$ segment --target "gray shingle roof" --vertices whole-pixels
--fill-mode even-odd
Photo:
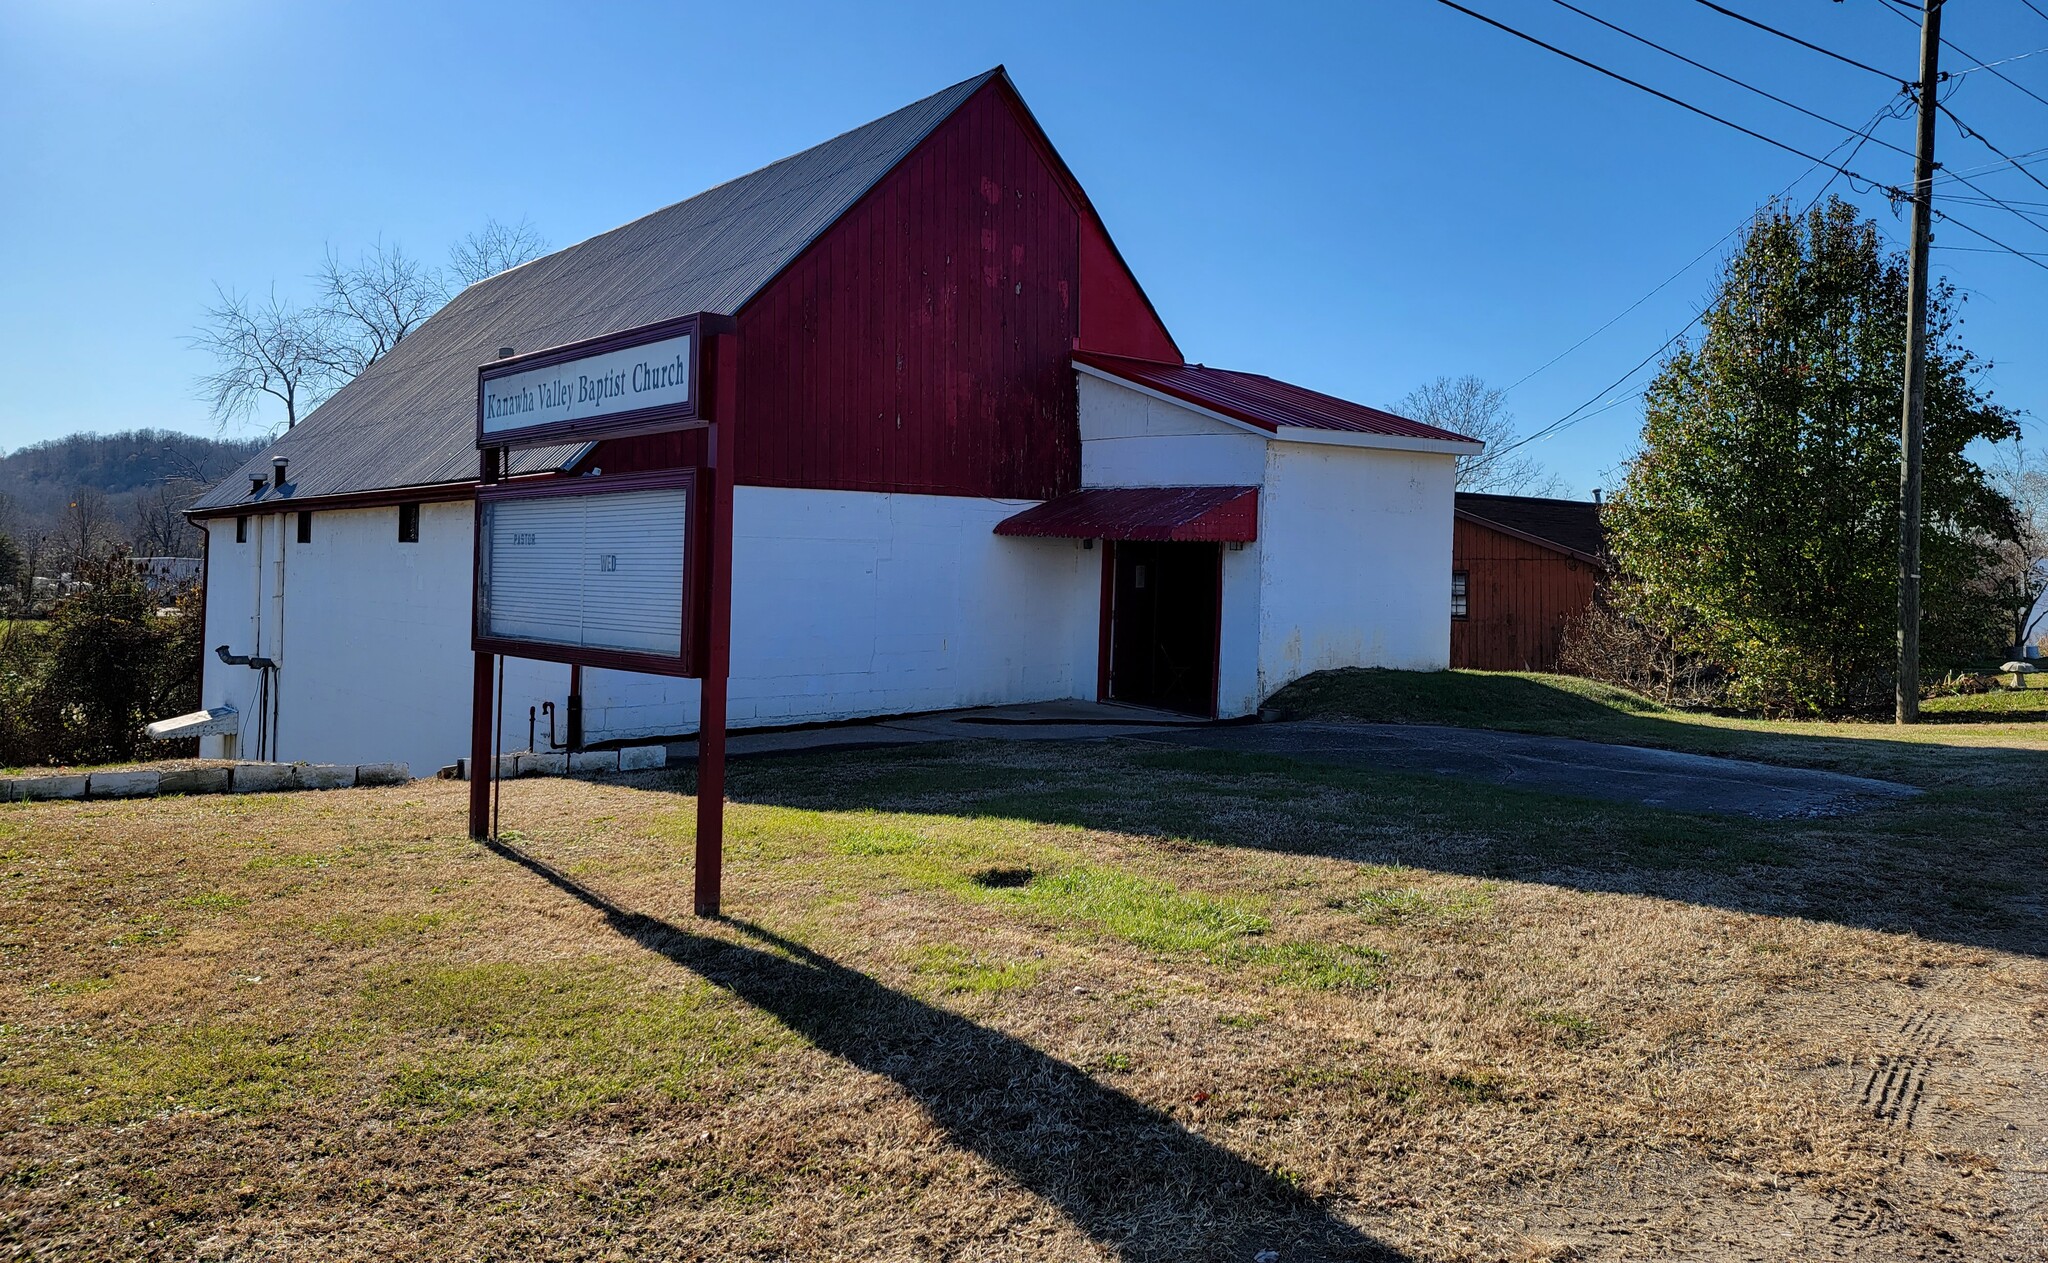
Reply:
[[[475,370],[505,346],[531,351],[699,311],[734,313],[978,89],[1002,71],[988,71],[843,135],[598,236],[467,287],[385,356],[194,504],[194,512],[310,497],[465,481],[475,478]],[[554,446],[514,452],[510,473],[561,469],[582,449]],[[281,455],[290,459],[288,489],[251,498],[248,481]]]

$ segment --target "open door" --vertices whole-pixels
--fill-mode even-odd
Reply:
[[[1221,589],[1221,545],[1212,543],[1118,541],[1113,546],[1109,622],[1109,700],[1213,717],[1216,708]]]

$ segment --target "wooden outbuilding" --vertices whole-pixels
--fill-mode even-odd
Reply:
[[[1550,672],[1556,668],[1564,630],[1570,619],[1587,610],[1607,569],[1598,502],[1458,492],[1455,498],[1450,658],[1453,668]]]

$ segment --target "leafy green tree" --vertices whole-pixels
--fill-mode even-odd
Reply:
[[[1606,514],[1611,547],[1625,579],[1618,589],[1635,613],[1723,672],[1732,705],[1771,712],[1840,712],[1874,705],[1891,693],[1895,659],[1899,417],[1904,376],[1907,279],[1905,258],[1883,247],[1874,224],[1833,198],[1801,217],[1774,206],[1761,212],[1724,274],[1697,345],[1680,345],[1647,390],[1640,448]],[[1944,283],[1930,289],[1923,530],[1923,660],[1932,668],[1980,655],[2000,640],[1997,584],[1990,582],[1994,542],[2012,531],[2012,507],[1964,451],[1974,440],[2002,440],[2016,433],[2014,418],[1975,384],[1985,366],[1959,342],[1954,290]]]

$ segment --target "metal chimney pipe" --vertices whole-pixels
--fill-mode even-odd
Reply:
[[[289,458],[283,456],[273,457],[273,485],[281,489],[286,483]]]

